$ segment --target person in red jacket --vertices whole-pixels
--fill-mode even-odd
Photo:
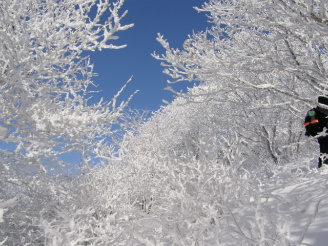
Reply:
[[[318,168],[322,168],[322,164],[328,164],[328,117],[328,95],[324,96],[318,96],[318,106],[308,111],[305,120],[304,124],[306,129],[305,135],[308,136],[317,137],[320,149],[320,155],[318,164]]]

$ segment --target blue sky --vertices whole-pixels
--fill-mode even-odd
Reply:
[[[120,99],[125,99],[136,90],[140,91],[136,94],[130,104],[131,108],[155,110],[159,109],[160,105],[165,105],[162,100],[172,101],[173,97],[172,92],[163,90],[167,84],[166,82],[169,77],[161,72],[163,69],[158,60],[154,59],[151,55],[154,51],[159,54],[163,54],[164,50],[156,39],[157,33],[161,33],[169,42],[172,48],[182,48],[182,44],[193,31],[197,32],[205,29],[209,25],[208,20],[204,13],[198,13],[192,6],[201,7],[205,0],[126,0],[121,11],[128,10],[128,14],[123,20],[123,24],[135,23],[134,27],[122,32],[117,33],[119,37],[118,44],[127,44],[127,48],[116,50],[104,50],[91,53],[91,61],[94,65],[94,71],[99,75],[93,79],[101,92],[95,95],[95,99],[102,96],[108,102],[132,75],[133,79]],[[189,84],[180,84],[180,87],[185,87]]]

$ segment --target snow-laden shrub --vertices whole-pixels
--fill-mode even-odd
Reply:
[[[176,158],[149,158],[145,155],[134,156],[133,164],[140,168],[135,169],[138,178],[134,187],[136,197],[142,204],[140,208],[142,216],[136,219],[130,243],[136,245],[259,245],[288,245],[288,241],[285,237],[283,229],[284,223],[282,216],[275,214],[267,207],[262,204],[262,192],[259,182],[245,170],[242,169],[242,156],[235,155],[235,165],[225,165],[220,161],[200,161],[191,155],[180,156]]]
[[[63,218],[78,217],[77,207],[79,206],[75,197],[81,183],[71,180],[79,172],[69,170],[78,166],[88,167],[108,157],[107,144],[113,133],[113,125],[119,120],[129,100],[118,104],[117,99],[122,90],[117,93],[109,102],[102,101],[91,103],[90,87],[94,86],[93,75],[93,66],[85,52],[106,49],[122,49],[126,45],[115,45],[111,42],[117,38],[116,33],[131,28],[133,24],[123,25],[119,24],[127,12],[122,10],[123,0],[110,1],[78,0],[51,0],[47,1],[33,0],[16,1],[2,0],[0,6],[0,157],[0,244],[13,245],[45,245],[49,228]],[[16,205],[8,208],[8,201],[18,198]],[[88,214],[88,208],[82,204],[82,213]],[[46,222],[40,222],[41,213]],[[74,211],[70,217],[70,211]]]
[[[48,245],[114,245],[119,242],[124,242],[126,232],[128,232],[130,227],[130,221],[135,217],[132,204],[129,198],[129,183],[124,168],[106,167],[100,169],[95,167],[86,174],[83,174],[70,184],[66,183],[67,188],[50,203],[40,211],[41,215],[38,221],[38,225],[42,230],[43,235]]]
[[[137,135],[127,137],[121,162],[126,163],[130,172],[128,180],[133,180],[133,185],[129,187],[136,217],[131,221],[134,229],[126,240],[132,245],[268,245],[289,245],[283,230],[285,222],[281,215],[274,212],[262,203],[267,197],[261,189],[261,178],[267,179],[273,175],[273,165],[261,165],[261,159],[256,161],[256,153],[252,153],[242,139],[225,127],[220,126],[217,111],[217,104],[204,103],[192,104],[182,104],[179,98],[180,105],[173,103],[156,114],[141,126]]]
[[[169,155],[164,149],[148,148],[139,153],[133,151],[127,152],[119,159],[113,160],[111,166],[95,167],[74,180],[63,182],[61,188],[57,190],[57,195],[47,202],[47,206],[42,208],[40,219],[33,221],[39,237],[35,237],[34,246],[38,242],[47,242],[48,245],[208,245],[289,245],[283,230],[285,223],[282,215],[274,211],[263,203],[271,195],[263,192],[260,181],[255,175],[244,168],[245,159],[241,151],[245,146],[237,138],[235,143],[226,146],[223,152],[231,155],[229,164],[223,159],[215,159],[195,156],[193,152],[180,153],[173,158],[174,153]],[[203,145],[209,157],[218,149]],[[138,135],[135,135],[133,143],[137,144]]]

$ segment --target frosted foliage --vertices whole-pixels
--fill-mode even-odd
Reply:
[[[155,58],[162,61],[165,73],[171,76],[171,84],[186,80],[200,84],[183,93],[175,91],[173,85],[167,88],[178,96],[174,102],[163,108],[141,126],[136,135],[127,133],[121,145],[121,162],[133,166],[128,174],[133,182],[131,193],[134,209],[144,211],[142,219],[131,220],[135,229],[128,244],[141,245],[297,245],[302,243],[303,238],[293,241],[288,233],[288,216],[274,205],[287,207],[290,203],[272,193],[271,187],[293,180],[297,183],[299,179],[312,163],[316,147],[303,137],[303,117],[307,108],[314,105],[316,97],[326,91],[326,16],[326,5],[318,2],[276,1],[211,1],[198,11],[207,11],[213,24],[211,29],[191,35],[184,44],[184,50],[173,49],[161,34],[158,39],[167,52],[162,56],[154,54]]]
[[[160,35],[158,39],[166,50],[166,54],[162,56],[155,56],[159,59],[165,61],[166,67],[164,71],[172,77],[172,82],[184,80],[193,81],[193,80],[208,81],[221,85],[218,89],[234,89],[240,86],[271,91],[284,94],[296,100],[307,100],[313,96],[326,90],[327,82],[327,49],[326,45],[328,32],[327,21],[327,2],[314,0],[306,1],[273,0],[251,1],[234,0],[230,1],[214,1],[204,4],[202,9],[197,11],[208,12],[210,21],[213,25],[211,29],[191,35],[184,50],[170,49],[168,42]],[[220,82],[225,79],[226,85]]]
[[[307,236],[312,222],[324,223],[325,219],[315,221],[320,214],[320,204],[326,202],[326,171],[310,170],[316,163],[316,146],[303,138],[303,117],[306,109],[314,104],[315,97],[326,91],[327,33],[327,5],[323,1],[273,0],[222,1],[211,0],[197,11],[207,12],[212,28],[189,36],[183,45],[183,50],[173,49],[162,35],[157,38],[167,52],[161,56],[154,54],[155,58],[162,61],[165,73],[171,76],[171,83],[187,80],[196,83],[184,93],[174,91],[174,85],[167,88],[177,95],[175,100],[144,121],[146,113],[136,111],[122,112],[128,102],[116,103],[121,90],[111,101],[88,105],[88,88],[92,83],[92,66],[81,51],[115,47],[110,44],[115,32],[127,29],[131,25],[121,26],[119,11],[123,2],[94,1],[7,1],[0,6],[1,55],[0,100],[0,148],[0,245],[214,245],[247,245],[254,246],[311,245],[315,240],[322,245],[327,242],[327,238],[310,240]],[[71,173],[72,163],[65,161],[65,154],[77,154],[80,161],[80,168]],[[114,135],[112,125],[119,122],[124,131]]]
[[[204,4],[202,8],[195,8],[200,12],[206,12],[213,26],[207,30],[190,35],[186,41],[183,50],[171,48],[168,41],[160,34],[157,39],[167,51],[162,55],[153,54],[155,58],[162,61],[163,71],[171,77],[169,83],[173,84],[182,81],[188,81],[200,84],[198,88],[194,88],[185,93],[175,91],[173,85],[166,88],[176,94],[188,98],[188,102],[210,101],[215,100],[224,110],[222,120],[232,119],[229,123],[230,129],[242,138],[246,144],[261,156],[263,152],[259,149],[266,149],[264,154],[277,163],[287,162],[298,155],[301,147],[303,131],[302,121],[307,110],[314,105],[319,94],[326,94],[327,80],[327,37],[328,32],[327,17],[327,3],[320,1],[291,1],[287,0],[267,1],[218,1],[214,0]]]
[[[179,98],[169,105],[155,113],[153,117],[141,126],[137,135],[133,136],[126,136],[127,144],[121,147],[124,152],[121,160],[133,167],[125,169],[127,183],[132,182],[129,201],[134,201],[133,206],[135,217],[130,218],[130,225],[133,224],[134,232],[126,240],[127,244],[183,245],[187,244],[196,245],[289,245],[284,230],[285,221],[283,216],[262,203],[262,199],[270,197],[271,193],[264,193],[259,183],[259,179],[268,180],[264,167],[258,166],[259,160],[254,163],[245,156],[245,147],[242,141],[238,137],[227,139],[228,129],[224,127],[225,123],[220,124],[216,115],[220,112],[217,104],[208,102],[195,104],[186,103],[184,99]],[[249,163],[255,169],[248,171],[245,167],[244,162]],[[124,238],[124,232],[119,240]]]
[[[93,67],[88,57],[82,51],[93,51],[105,49],[122,49],[126,45],[113,45],[112,41],[117,38],[116,33],[132,27],[132,25],[121,25],[121,19],[128,13],[121,10],[123,0],[114,1],[100,0],[51,0],[47,1],[31,0],[22,1],[10,0],[2,0],[0,6],[0,162],[0,203],[1,218],[0,241],[6,237],[6,245],[42,244],[44,233],[39,221],[40,211],[57,202],[58,206],[73,192],[63,188],[73,181],[78,172],[71,174],[70,169],[82,167],[79,171],[86,173],[93,163],[104,161],[111,154],[112,148],[107,144],[113,133],[112,126],[122,115],[122,111],[129,100],[118,104],[117,99],[121,91],[109,102],[100,101],[91,105],[88,100],[94,74]],[[1,204],[17,198],[15,206],[4,207]],[[72,153],[75,159],[68,156]]]
[[[0,76],[1,96],[1,140],[18,144],[17,155],[22,148],[27,151],[25,156],[29,158],[40,158],[40,156],[56,156],[57,152],[66,152],[81,149],[82,140],[105,136],[110,133],[110,125],[119,115],[123,104],[116,109],[116,96],[110,103],[100,102],[91,107],[87,106],[87,91],[92,82],[92,67],[88,58],[80,56],[82,51],[109,48],[120,48],[124,47],[110,44],[111,40],[117,38],[114,33],[128,28],[132,25],[121,26],[120,21],[124,14],[120,17],[118,13],[123,1],[112,3],[105,1],[101,1],[97,4],[93,1],[69,1],[41,2],[32,0],[23,2],[15,1],[4,1],[0,9],[1,19],[1,54],[0,58],[1,72]],[[107,12],[111,12],[108,18],[104,23],[100,22],[100,17]],[[91,9],[97,10],[95,14],[91,13]]]
[[[289,235],[288,223],[293,214],[286,207],[299,211],[297,200],[291,202],[273,191],[274,187],[293,181],[297,184],[309,167],[315,146],[311,145],[303,139],[303,111],[313,103],[315,97],[324,90],[306,82],[306,70],[302,79],[297,75],[294,68],[288,69],[282,66],[280,70],[266,68],[259,60],[256,66],[247,66],[250,52],[246,50],[254,40],[251,34],[258,29],[242,28],[241,22],[255,19],[251,16],[232,27],[231,31],[215,21],[211,30],[194,34],[185,42],[183,51],[172,49],[162,36],[158,38],[166,50],[165,56],[154,56],[163,61],[164,71],[172,77],[172,82],[186,80],[203,82],[182,94],[167,87],[179,96],[170,104],[156,112],[145,122],[131,121],[132,126],[127,127],[126,131],[117,143],[118,152],[109,165],[93,169],[75,182],[78,195],[74,195],[74,188],[62,188],[73,192],[61,193],[63,198],[51,203],[53,210],[43,210],[40,222],[43,226],[48,242],[53,244],[122,245],[300,245],[305,237],[295,239]],[[241,8],[252,7],[252,2],[230,2],[212,1],[203,7],[213,15],[222,8],[227,15],[232,11],[236,15]],[[273,31],[258,31],[264,38],[254,49],[274,48],[268,40]],[[256,59],[271,60],[263,54]],[[262,9],[270,3],[262,1]],[[257,6],[253,13],[259,13]],[[62,201],[68,201],[66,207]],[[322,52],[320,59],[325,59]],[[304,59],[307,64],[311,59]]]

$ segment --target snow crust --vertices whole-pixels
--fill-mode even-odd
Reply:
[[[0,208],[0,223],[3,223],[4,221],[3,217],[4,213],[4,209],[2,208]]]
[[[302,177],[296,180],[284,183],[273,188],[269,189],[272,195],[268,204],[278,213],[284,214],[287,222],[286,227],[286,233],[290,240],[298,245],[303,245],[320,246],[327,245],[328,239],[328,229],[327,225],[328,215],[328,167],[324,167],[320,170],[313,169]]]
[[[7,128],[0,126],[0,140],[1,140],[5,138],[8,131]]]

